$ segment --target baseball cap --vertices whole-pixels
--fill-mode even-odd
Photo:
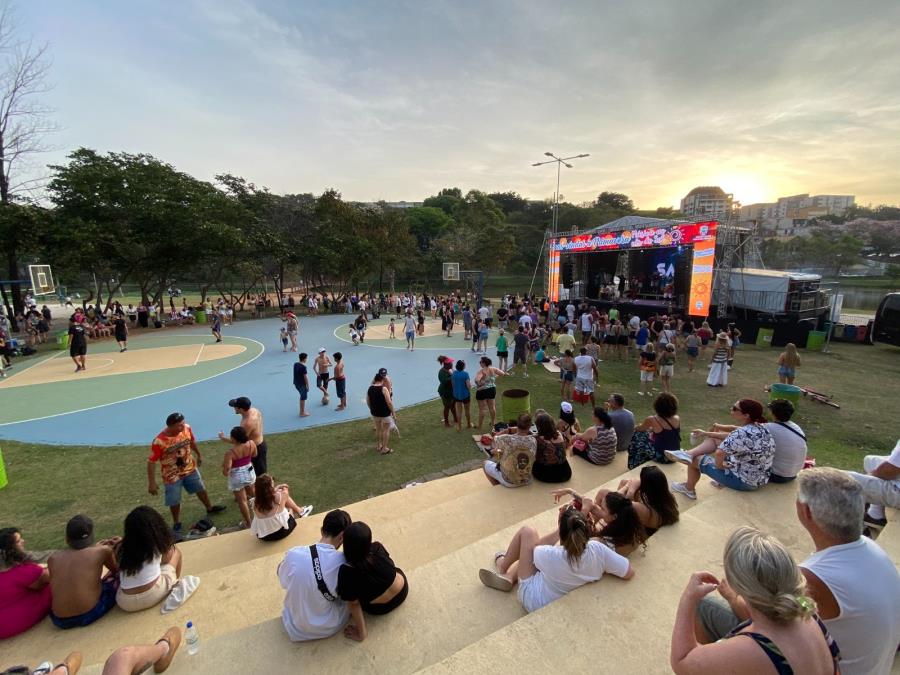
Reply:
[[[327,352],[325,347],[320,347],[318,350],[318,352],[319,354]]]
[[[85,515],[79,514],[69,520],[66,527],[66,539],[72,549],[83,549],[93,544],[93,523],[91,519]]]
[[[228,406],[234,408],[239,408],[244,410],[248,410],[251,406],[251,400],[245,396],[241,396],[228,401]]]
[[[572,413],[573,411],[573,407],[571,403],[565,401],[561,403],[561,408],[562,412],[567,413]]]
[[[387,375],[388,372],[387,369],[382,367],[378,370],[378,374],[382,375],[383,376]]]

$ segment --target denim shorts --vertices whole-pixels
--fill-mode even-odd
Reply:
[[[700,472],[714,480],[721,486],[740,491],[753,491],[758,488],[746,484],[736,475],[728,469],[720,469],[715,464],[715,458],[711,455],[706,455],[701,458],[699,465]]]
[[[165,505],[170,507],[181,504],[181,491],[183,487],[189,494],[195,494],[206,489],[198,469],[193,472],[172,483],[165,484]]]

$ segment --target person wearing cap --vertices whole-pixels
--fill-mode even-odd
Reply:
[[[290,351],[296,352],[298,348],[298,341],[299,321],[296,316],[291,310],[286,313],[286,325],[287,333],[291,343],[291,347]]]
[[[252,465],[257,476],[267,473],[267,444],[264,437],[263,428],[263,418],[262,413],[251,405],[251,400],[243,396],[228,401],[228,406],[232,408],[235,414],[240,415],[241,419],[240,425],[245,431],[249,440],[256,444],[257,454],[252,460]],[[232,443],[232,439],[220,430],[218,434],[219,439],[226,443]]]
[[[316,376],[317,387],[323,394],[322,405],[327,405],[329,402],[328,388],[329,376],[329,368],[333,365],[326,351],[325,347],[320,347],[316,358],[313,365],[313,371]]]
[[[148,491],[151,495],[158,495],[155,465],[159,463],[164,484],[165,494],[165,503],[170,509],[176,534],[181,532],[180,512],[182,487],[190,494],[195,494],[205,507],[208,514],[218,513],[225,510],[224,506],[211,504],[199,470],[202,458],[191,428],[185,421],[181,413],[176,412],[169,415],[166,420],[166,427],[153,439],[147,465]]]
[[[52,602],[50,615],[52,621],[58,628],[65,629],[89,625],[107,613],[116,603],[118,565],[114,548],[122,538],[116,537],[95,543],[93,521],[85,515],[75,515],[66,525],[66,541],[69,548],[54,552],[48,559]],[[104,567],[109,571],[104,577]]]

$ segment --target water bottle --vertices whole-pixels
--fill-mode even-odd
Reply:
[[[200,637],[197,630],[194,626],[192,621],[188,621],[186,625],[185,640],[189,655],[195,655],[199,650]]]

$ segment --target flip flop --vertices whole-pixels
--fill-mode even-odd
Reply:
[[[510,592],[513,587],[512,581],[498,572],[493,570],[488,570],[483,568],[479,570],[479,579],[487,587],[504,592]]]
[[[180,645],[182,636],[179,628],[173,626],[168,629],[163,636],[156,642],[166,642],[169,646],[169,651],[154,663],[154,673],[161,673],[165,671],[171,663],[177,650]]]

